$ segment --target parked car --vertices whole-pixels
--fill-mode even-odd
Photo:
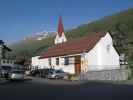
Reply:
[[[47,78],[50,79],[63,79],[68,77],[68,74],[61,70],[51,70],[48,75]]]
[[[35,69],[37,70],[32,70],[30,73],[31,76],[40,77],[46,78],[48,74],[49,74],[52,69]]]
[[[25,72],[21,70],[15,70],[11,72],[10,75],[10,80],[24,80],[25,76]]]
[[[41,69],[38,69],[30,71],[30,75],[35,77],[39,77],[40,75]]]
[[[3,78],[8,79],[9,77],[9,75],[12,69],[12,66],[5,65],[1,65],[0,68],[0,76]]]

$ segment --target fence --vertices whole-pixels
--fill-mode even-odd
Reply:
[[[85,73],[81,73],[80,78],[80,80],[127,80],[130,76],[131,78],[131,71],[128,67],[128,69],[116,69],[108,70],[94,71],[88,71]]]

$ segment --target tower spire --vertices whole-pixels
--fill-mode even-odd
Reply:
[[[64,29],[62,21],[62,17],[60,16],[59,15],[58,26],[58,34],[61,38],[63,31],[64,33]]]
[[[59,16],[58,24],[58,28],[56,37],[54,43],[57,44],[62,43],[67,41],[67,40],[64,33],[64,29],[61,16]]]

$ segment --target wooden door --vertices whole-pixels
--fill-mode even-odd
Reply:
[[[77,56],[75,56],[75,74],[80,74],[81,70],[81,56],[79,55]]]

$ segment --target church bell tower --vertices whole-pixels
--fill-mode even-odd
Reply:
[[[58,24],[58,28],[56,36],[55,41],[54,40],[55,44],[57,44],[62,43],[67,41],[66,37],[65,37],[63,25],[61,16],[59,16]]]

